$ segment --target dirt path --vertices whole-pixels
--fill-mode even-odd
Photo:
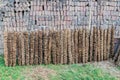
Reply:
[[[115,65],[111,62],[109,61],[104,61],[100,62],[96,62],[92,64],[97,67],[102,69],[104,71],[110,74],[111,75],[116,77],[120,80],[120,70],[117,69]]]
[[[36,66],[27,70],[24,71],[27,71],[23,74],[25,74],[25,79],[28,80],[49,80],[49,75],[56,75],[56,72],[53,70],[43,67],[39,66]]]

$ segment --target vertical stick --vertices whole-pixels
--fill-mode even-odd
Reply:
[[[104,40],[103,44],[104,42],[103,48],[104,56],[103,54],[103,59],[106,60],[107,58],[107,56],[106,49],[107,51],[106,46],[107,48],[106,43],[107,31],[108,30],[104,30],[104,38],[103,42]]]
[[[12,43],[13,47],[13,59],[12,57],[13,61],[11,62],[13,62],[12,66],[15,66],[16,64],[16,47],[17,43],[16,45],[17,41],[16,43],[17,37],[17,35],[15,31],[13,34],[13,45]]]
[[[39,37],[38,45],[39,43],[38,48],[39,46],[38,55],[39,56],[38,58],[39,62],[38,60],[39,64],[42,64],[43,56],[43,51],[42,44],[43,46],[42,41],[43,43],[42,38],[43,32],[41,31],[40,30],[38,35]]]
[[[78,40],[79,44],[78,45],[78,51],[79,49],[78,54],[78,63],[81,63],[82,61],[82,29],[79,29],[79,31],[78,35],[79,33],[78,37],[79,35]]]
[[[83,42],[82,47],[83,47],[82,50],[82,62],[85,63],[85,29],[83,27],[82,32],[83,32],[82,37],[82,44]]]
[[[104,37],[103,34],[104,36],[103,31],[104,33],[103,29],[100,28],[100,51],[101,61],[103,61],[103,44],[104,46],[103,41],[104,43],[103,38]]]
[[[34,52],[34,35],[35,37],[34,32],[31,32],[30,35],[30,64],[32,65],[33,64]]]
[[[67,48],[68,56],[68,63],[71,64],[73,63],[73,59],[71,49],[72,49],[71,46],[71,31],[72,30],[68,29],[67,34],[67,43],[68,45],[67,46],[68,50]]]
[[[22,59],[21,48],[21,35],[19,31],[18,33],[17,36],[18,34],[17,43],[18,55],[18,65],[22,65],[22,61],[21,57]]]
[[[88,61],[88,54],[89,46],[88,33],[87,29],[85,29],[85,63],[89,62]]]
[[[74,44],[75,42],[74,47],[75,48],[74,55],[75,53],[74,57],[75,63],[78,63],[78,31],[79,30],[75,29],[74,34]]]
[[[38,64],[38,31],[36,31],[35,34],[35,39],[34,43],[35,41],[34,46],[34,51],[35,49],[34,56],[34,64]]]
[[[111,30],[111,46],[110,50],[111,54],[111,58],[115,57],[114,56],[114,30],[115,32],[114,27],[112,27]]]
[[[25,65],[25,49],[24,40],[24,36],[22,32],[21,33],[21,47],[22,59],[21,57],[22,61],[22,65]]]
[[[52,33],[52,60],[53,64],[56,64],[56,40],[55,37],[56,39],[56,34],[54,30]]]
[[[90,44],[89,52],[90,50],[89,55],[89,61],[91,62],[93,59],[93,30],[91,30],[90,35],[90,41],[89,46]]]
[[[64,36],[63,32],[65,31],[61,30],[60,33],[61,34],[60,37],[60,51],[61,49],[60,53],[61,57],[60,55],[60,63],[63,64],[63,34]]]
[[[65,28],[63,35],[63,46],[64,44],[63,48],[63,52],[64,56],[63,54],[63,60],[64,62],[62,63],[66,64],[67,62],[67,30]]]
[[[8,66],[8,59],[9,61],[8,52],[8,45],[9,47],[8,42],[8,32],[4,32],[4,57],[5,65]]]
[[[111,31],[110,27],[108,27],[107,32],[107,42],[106,40],[107,44],[107,59],[109,59],[110,55],[110,47],[111,35]]]
[[[93,49],[94,47],[94,61],[97,61],[97,31],[96,27],[92,28],[94,29],[94,35],[93,33],[94,39],[94,44],[92,45],[94,45]]]
[[[47,62],[47,58],[48,52],[47,54],[48,50],[48,38],[47,33],[48,32],[44,31],[43,44],[44,48],[43,46],[44,51],[43,49],[44,53],[44,64],[45,64],[49,63]]]
[[[50,64],[51,60],[51,52],[52,40],[51,30],[49,31],[48,44],[48,57],[47,55],[48,64]]]
[[[24,33],[24,37],[25,49],[25,64],[28,65],[29,65],[29,37],[28,32],[24,32],[23,35]]]

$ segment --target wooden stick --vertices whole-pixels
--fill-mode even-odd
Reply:
[[[4,34],[4,57],[5,65],[8,66],[8,61],[9,63],[8,59],[9,61],[8,52],[8,45],[9,47],[8,42],[8,32],[5,31]]]

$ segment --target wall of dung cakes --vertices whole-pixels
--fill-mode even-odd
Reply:
[[[92,18],[91,19],[91,26],[100,26],[103,28],[114,25],[116,29],[115,36],[115,37],[119,37],[120,35],[120,27],[119,29],[120,23],[120,0],[109,0],[111,1],[105,0],[90,0],[92,1],[91,4],[89,0],[0,0],[2,1],[1,3],[5,4],[4,6],[0,6],[0,46],[0,51],[2,51],[1,53],[3,53],[3,33],[4,29],[7,28],[12,27],[18,30],[22,30],[26,28],[27,30],[38,29],[42,27],[54,27],[63,28],[63,26],[66,27],[82,27],[80,26],[88,27],[89,23],[90,14],[89,14],[91,9],[92,12],[91,13]],[[93,7],[90,9],[91,5]],[[18,28],[15,28],[16,27]]]

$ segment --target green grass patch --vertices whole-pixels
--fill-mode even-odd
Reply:
[[[103,71],[102,70],[102,69],[94,67],[93,65],[88,64],[84,65],[74,64],[72,65],[71,65],[67,66],[69,65],[65,66],[62,65],[58,66],[52,65],[51,67],[51,65],[46,67],[50,68],[56,70],[56,72],[59,73],[55,76],[50,76],[50,79],[53,80],[118,80],[107,73]]]
[[[28,80],[30,79],[26,79],[25,74],[24,76],[24,71],[25,73],[28,69],[32,69],[36,67],[41,67],[50,69],[55,71],[56,73],[56,75],[52,75],[52,72],[50,76],[49,74],[49,79],[52,80],[117,80],[116,78],[103,71],[102,69],[98,68],[97,68],[94,66],[90,64],[80,65],[80,64],[64,65],[46,65],[30,66],[21,66],[11,67],[7,67],[4,65],[4,61],[3,56],[0,56],[0,80]],[[43,79],[42,79],[41,75],[37,76],[40,77],[40,80],[45,80]]]

